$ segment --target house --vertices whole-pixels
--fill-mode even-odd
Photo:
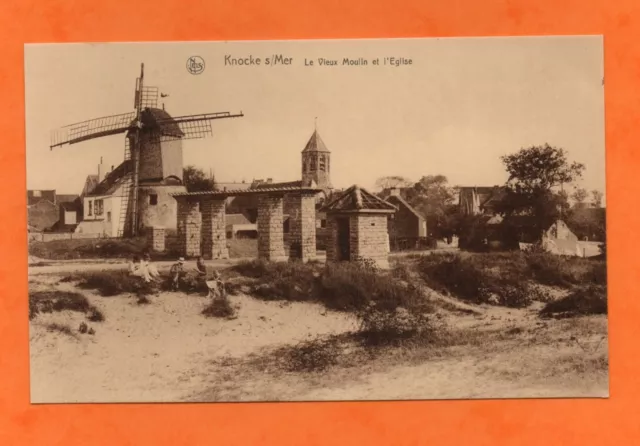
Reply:
[[[461,215],[488,215],[492,216],[496,214],[496,206],[504,197],[506,192],[504,187],[497,186],[489,187],[477,187],[460,187],[458,203]]]
[[[30,226],[40,231],[60,231],[59,227],[62,225],[75,225],[77,220],[77,210],[71,211],[72,207],[77,207],[79,199],[78,195],[68,194],[57,194],[55,190],[27,190],[27,201],[28,221]],[[68,232],[69,226],[62,231]],[[64,208],[70,211],[65,214]]]
[[[399,188],[392,188],[389,195],[385,201],[393,205],[397,209],[396,213],[389,216],[389,224],[388,222],[390,242],[393,248],[401,248],[416,247],[419,243],[420,239],[426,239],[427,235],[427,222],[425,217],[411,206],[400,194]]]
[[[88,177],[82,194],[81,220],[74,231],[78,233],[102,235],[113,237],[118,236],[123,196],[129,192],[131,181],[131,160],[126,160],[116,168],[102,177],[103,171],[100,164],[97,184],[93,184],[93,176]]]
[[[550,253],[558,255],[586,257],[593,257],[601,254],[599,242],[581,241],[577,237],[563,220],[558,219],[545,231],[542,237],[542,246],[544,250]],[[520,249],[525,250],[530,248],[531,244],[520,243]]]

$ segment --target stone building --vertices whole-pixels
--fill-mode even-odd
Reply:
[[[329,238],[327,245],[327,262],[350,261],[360,259],[368,259],[376,263],[379,267],[387,268],[390,249],[388,227],[388,217],[397,211],[396,207],[362,188],[354,185],[325,205],[321,210],[326,213]]]

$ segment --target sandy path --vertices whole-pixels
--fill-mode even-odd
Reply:
[[[242,356],[268,346],[292,342],[316,335],[342,332],[353,328],[353,321],[339,313],[327,312],[319,305],[262,302],[243,296],[231,297],[232,303],[241,306],[238,319],[228,321],[206,318],[200,314],[207,301],[205,297],[166,293],[153,299],[150,305],[137,306],[134,298],[122,296],[105,298],[89,294],[90,300],[105,313],[106,322],[88,324],[96,330],[95,336],[79,335],[77,340],[63,334],[47,332],[43,325],[52,322],[67,324],[75,331],[83,318],[81,314],[69,312],[39,315],[31,324],[31,402],[161,402],[180,400],[183,396],[200,388],[206,377],[201,372],[206,369],[205,362],[220,356]]]

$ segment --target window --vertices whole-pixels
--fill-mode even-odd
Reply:
[[[325,157],[324,155],[320,157],[319,162],[319,169],[320,171],[324,171],[326,170],[326,166]]]
[[[158,201],[158,197],[157,194],[150,194],[149,197],[149,204],[152,205],[157,205]]]
[[[95,215],[98,216],[102,216],[104,211],[103,200],[101,199],[97,199],[96,201],[95,199],[94,209]]]
[[[33,192],[33,197],[41,197],[41,191],[37,190]]]
[[[88,216],[92,216],[93,202],[94,201],[89,200],[88,203]]]
[[[107,212],[107,222],[111,222],[111,212]]]
[[[311,158],[310,162],[310,166],[309,170],[311,171],[315,171],[316,169],[316,160],[315,158]]]
[[[326,219],[321,219],[320,222],[320,227],[322,228],[326,228]]]

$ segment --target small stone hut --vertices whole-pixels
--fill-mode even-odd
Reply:
[[[374,261],[380,268],[389,268],[388,257],[390,249],[388,227],[388,217],[397,211],[396,207],[358,186],[354,185],[323,207],[320,212],[326,212],[329,237],[327,245],[327,262],[350,261],[358,259],[368,259]]]

